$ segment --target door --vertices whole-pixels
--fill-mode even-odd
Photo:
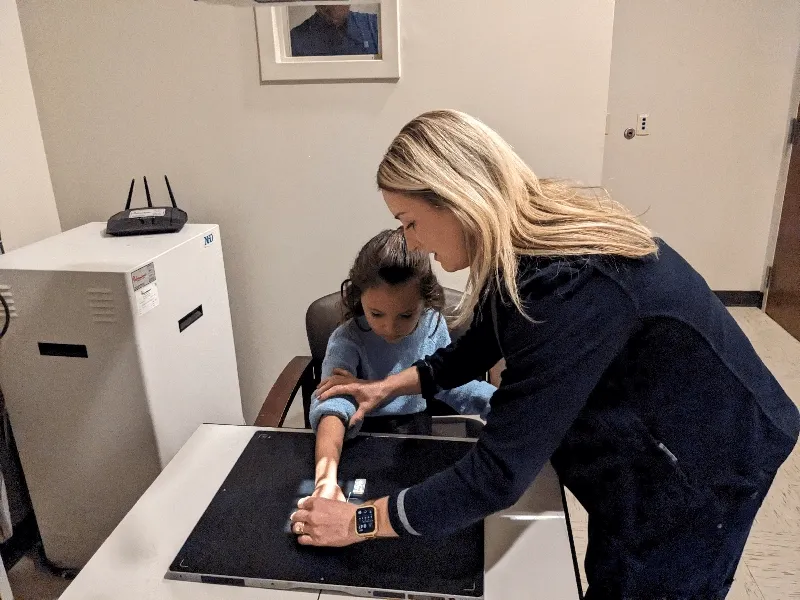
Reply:
[[[773,264],[772,274],[767,297],[766,313],[796,338],[800,340],[800,137],[797,123],[794,124],[793,147],[790,159],[788,176]],[[800,109],[797,117],[800,118]]]

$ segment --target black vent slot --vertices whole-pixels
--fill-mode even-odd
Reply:
[[[203,309],[202,304],[179,320],[179,331],[182,332],[198,320],[203,316]]]
[[[48,343],[40,342],[38,344],[40,354],[43,356],[67,357],[76,358],[88,358],[88,353],[86,345]]]
[[[240,587],[244,587],[245,583],[244,579],[227,577],[213,576],[201,575],[201,582],[211,584],[226,585]]]

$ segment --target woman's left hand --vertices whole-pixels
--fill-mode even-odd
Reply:
[[[358,408],[348,424],[352,428],[356,423],[362,421],[370,413],[382,405],[388,398],[383,386],[384,380],[371,381],[360,379],[343,369],[334,369],[331,376],[321,381],[316,390],[317,398],[322,402],[336,396],[352,396],[358,404]]]
[[[334,386],[356,383],[367,383],[367,380],[360,379],[345,369],[338,368],[334,368],[330,376],[321,380],[316,389],[318,395],[322,394],[329,389]]]
[[[317,497],[302,498],[298,503],[299,510],[291,515],[292,531],[298,538],[298,542],[303,545],[341,547],[347,546],[365,540],[355,533],[355,520],[356,506],[349,503]]]

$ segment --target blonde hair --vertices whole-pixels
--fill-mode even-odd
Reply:
[[[504,289],[516,307],[525,315],[517,285],[517,255],[557,256],[613,255],[635,259],[658,251],[651,232],[620,204],[612,200],[605,190],[585,187],[563,180],[539,179],[500,135],[475,118],[454,110],[426,112],[408,123],[391,143],[378,169],[377,184],[380,189],[410,195],[451,211],[458,219],[464,231],[471,266],[466,292],[457,310],[456,325],[468,322],[483,290]]]

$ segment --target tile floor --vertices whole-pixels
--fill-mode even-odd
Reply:
[[[729,600],[800,600],[800,446],[798,446],[779,474],[758,516],[739,569],[736,582],[729,596]],[[800,406],[800,344],[762,312],[755,309],[732,309],[732,313],[751,340],[758,352],[795,402]],[[9,573],[15,600],[56,600],[68,583],[49,576],[36,569],[31,560],[23,559]],[[569,498],[576,545],[581,563],[586,544],[586,514],[574,498]],[[292,427],[302,427],[301,404],[297,401],[290,411],[286,425]]]

